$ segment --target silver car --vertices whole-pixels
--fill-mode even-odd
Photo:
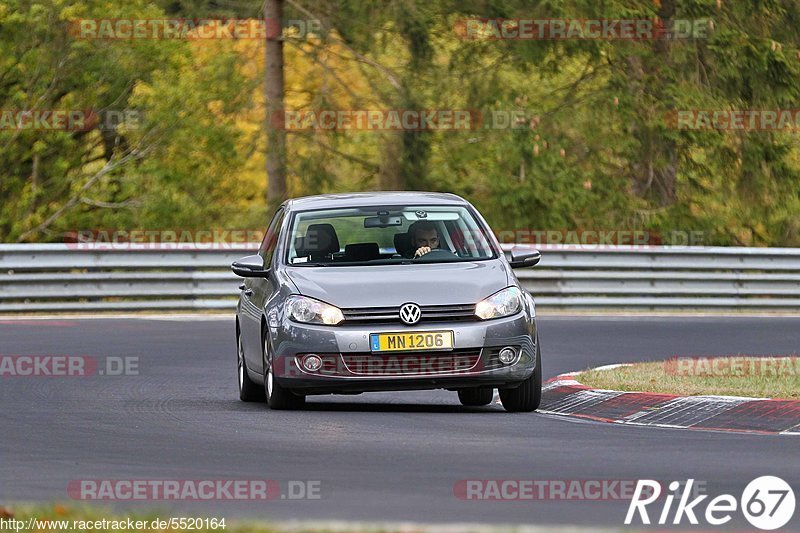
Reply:
[[[469,202],[452,194],[416,192],[379,192],[313,196],[286,201],[275,213],[257,254],[233,262],[233,272],[244,278],[236,315],[239,393],[242,401],[265,401],[274,409],[295,409],[303,407],[307,395],[434,389],[456,390],[463,406],[478,406],[491,404],[495,387],[506,411],[527,412],[537,409],[541,398],[542,368],[533,297],[523,289],[511,268],[535,266],[541,257],[535,249],[512,254],[509,262],[483,218]]]

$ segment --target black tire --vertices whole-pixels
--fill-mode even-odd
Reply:
[[[305,396],[295,394],[280,385],[274,378],[273,373],[272,356],[268,352],[267,339],[265,334],[262,342],[265,365],[264,382],[262,390],[266,398],[266,402],[270,409],[277,410],[292,410],[301,409],[305,404]]]
[[[237,346],[238,378],[239,397],[241,401],[248,402],[263,402],[265,398],[263,387],[252,381],[248,375],[240,333],[237,326]]]
[[[532,375],[521,383],[519,387],[504,389],[499,389],[499,395],[504,408],[509,412],[531,412],[537,409],[541,403],[542,389],[542,372],[541,353],[539,343],[537,337],[536,348],[536,363],[534,371]]]
[[[484,406],[491,403],[494,395],[494,388],[487,388],[475,387],[473,388],[467,388],[458,390],[458,395],[460,403],[465,406]]]

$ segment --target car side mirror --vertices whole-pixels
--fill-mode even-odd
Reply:
[[[538,264],[541,258],[541,253],[537,250],[521,250],[511,249],[511,257],[510,264],[511,268],[517,268],[532,267]]]
[[[240,259],[232,263],[231,268],[235,274],[241,277],[266,277],[269,273],[269,269],[264,269],[264,259],[259,255],[251,255]]]

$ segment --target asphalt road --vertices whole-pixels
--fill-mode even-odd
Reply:
[[[732,434],[618,426],[531,414],[506,414],[500,406],[461,408],[455,394],[444,391],[313,397],[303,412],[279,412],[237,401],[233,320],[196,321],[117,319],[17,322],[0,320],[0,355],[76,355],[138,358],[138,375],[79,377],[0,377],[0,501],[68,501],[66,487],[72,479],[259,479],[320,481],[320,500],[251,502],[231,501],[126,504],[142,508],[231,518],[246,516],[278,519],[622,525],[629,501],[465,501],[454,497],[454,484],[465,479],[590,480],[700,480],[712,496],[729,492],[738,498],[747,482],[762,475],[779,475],[791,484],[800,498],[800,442],[796,437]],[[546,376],[616,362],[659,359],[675,355],[776,354],[800,353],[800,318],[629,318],[541,317],[540,330]],[[800,509],[788,526],[800,531]],[[748,526],[740,517],[722,528]]]

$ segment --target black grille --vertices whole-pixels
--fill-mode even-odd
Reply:
[[[458,305],[441,305],[421,306],[421,317],[418,323],[433,322],[444,322],[478,320],[474,314],[475,304],[460,304]],[[402,323],[399,317],[399,306],[395,307],[378,307],[342,309],[345,319],[345,324],[389,324]]]
[[[480,349],[462,349],[449,352],[405,352],[380,355],[368,353],[350,353],[342,354],[342,359],[347,369],[352,373],[358,375],[427,375],[461,373],[474,370],[480,359]]]
[[[483,349],[483,355],[484,365],[483,370],[495,370],[500,368],[507,367],[499,359],[499,353],[503,347],[488,347]]]

